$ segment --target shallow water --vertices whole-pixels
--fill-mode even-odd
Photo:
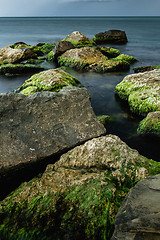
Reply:
[[[105,18],[98,17],[94,18],[89,18],[0,18],[0,48],[6,45],[12,44],[19,41],[22,41],[32,45],[41,42],[46,42],[53,43],[62,39],[73,31],[78,30],[92,39],[96,33],[112,29],[118,29],[123,30],[126,32],[129,42],[124,45],[115,45],[112,47],[119,49],[123,53],[133,56],[140,61],[132,65],[130,71],[123,73],[107,73],[103,74],[90,72],[88,73],[77,72],[68,68],[67,71],[79,79],[82,84],[87,88],[91,96],[91,103],[96,114],[97,115],[107,114],[113,117],[115,121],[107,126],[107,133],[111,133],[117,135],[131,147],[136,149],[143,155],[158,161],[160,161],[160,138],[142,137],[137,135],[136,131],[140,118],[132,114],[129,110],[128,105],[121,101],[114,93],[115,86],[128,74],[133,73],[132,67],[143,65],[158,65],[160,61],[160,33],[159,29],[160,23],[160,17],[129,17]],[[0,76],[0,93],[11,91],[21,85],[30,75],[26,76],[8,77]],[[50,68],[55,68],[55,64],[50,64]]]

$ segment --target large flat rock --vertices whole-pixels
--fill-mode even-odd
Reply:
[[[149,240],[160,240],[160,174],[153,177],[150,177],[140,182],[132,189],[130,191],[126,199],[120,209],[116,217],[115,224],[115,231],[112,240],[144,240],[142,239]]]
[[[94,137],[100,136],[105,133],[105,128],[100,124],[95,115],[90,104],[90,96],[85,88],[67,87],[62,89],[59,93],[49,92],[36,93],[30,96],[26,96],[21,94],[10,93],[0,94],[0,169],[0,173],[4,173],[10,169],[19,167],[23,164],[34,162],[61,152]]]

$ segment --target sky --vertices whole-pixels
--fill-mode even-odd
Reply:
[[[26,0],[0,0],[0,17],[14,17],[37,16],[93,16],[160,16],[160,0]]]

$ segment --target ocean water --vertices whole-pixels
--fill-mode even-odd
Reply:
[[[159,29],[160,23],[160,17],[70,17],[58,17],[56,18],[0,18],[0,48],[21,41],[31,45],[35,45],[40,42],[45,42],[52,43],[61,40],[73,31],[80,31],[87,36],[91,38],[97,33],[112,29],[124,30],[126,32],[128,39],[128,43],[124,45],[104,45],[107,46],[111,46],[118,49],[123,53],[134,56],[138,61],[137,63],[133,64],[128,72],[118,73],[107,73],[103,74],[90,72],[80,73],[68,68],[67,71],[79,79],[83,85],[87,88],[91,96],[91,103],[96,115],[108,114],[116,120],[107,127],[107,133],[111,133],[117,135],[131,147],[137,149],[142,155],[160,162],[160,139],[155,137],[142,137],[138,136],[136,131],[140,120],[142,120],[137,116],[133,115],[129,110],[128,105],[119,100],[115,95],[114,90],[115,86],[128,74],[134,73],[133,72],[132,68],[136,66],[155,65],[160,64],[160,33]],[[6,77],[0,75],[0,93],[11,91],[21,85],[29,76]],[[50,68],[55,68],[55,64],[50,64]]]

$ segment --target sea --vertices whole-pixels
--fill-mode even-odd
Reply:
[[[138,150],[140,154],[157,161],[160,161],[160,138],[151,136],[139,136],[137,133],[137,128],[141,119],[140,117],[131,113],[127,103],[121,101],[114,93],[114,89],[117,84],[122,81],[125,76],[133,73],[133,67],[152,65],[160,65],[160,17],[28,17],[24,18],[0,18],[0,48],[20,41],[31,45],[35,45],[38,43],[54,43],[61,40],[74,31],[80,31],[89,38],[93,38],[95,34],[109,30],[116,29],[125,31],[128,39],[128,43],[124,45],[115,45],[109,44],[103,45],[119,49],[121,53],[127,54],[135,57],[139,61],[132,65],[129,71],[117,73],[108,73],[78,72],[69,68],[66,69],[69,73],[78,78],[83,85],[87,88],[91,96],[91,104],[96,115],[109,115],[115,120],[106,126],[107,130],[107,134],[114,134],[118,136],[132,148]],[[0,93],[11,92],[23,83],[23,82],[31,76],[26,75],[13,77],[0,76]],[[56,68],[55,64],[46,62],[46,66],[50,68]]]

